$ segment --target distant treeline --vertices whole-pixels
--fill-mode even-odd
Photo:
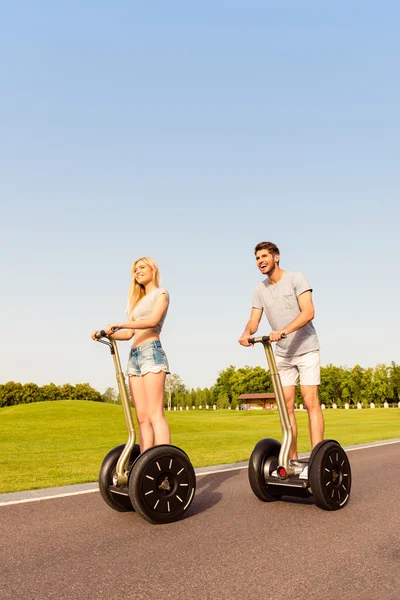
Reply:
[[[21,383],[11,381],[4,384],[0,384],[0,407],[47,401],[74,400],[104,401],[102,394],[93,388],[87,383],[83,383],[74,385],[68,384],[57,386],[53,383],[42,386],[32,383],[21,384]]]
[[[335,366],[330,364],[321,368],[320,402],[328,406],[335,404],[342,406],[346,403],[355,405],[359,402],[365,406],[372,402],[379,406],[385,402],[397,404],[400,399],[400,366],[393,362],[389,366],[381,364],[373,368],[363,368],[358,365],[352,368]],[[270,374],[267,370],[259,366],[238,368],[231,366],[220,373],[214,386],[210,388],[188,389],[177,374],[168,375],[166,386],[165,407],[202,407],[215,405],[219,408],[235,408],[240,405],[239,396],[244,393],[256,393],[273,392]],[[57,386],[52,383],[40,387],[34,383],[21,384],[12,381],[0,385],[0,407],[46,401],[79,400],[103,402],[116,404],[120,402],[119,393],[113,388],[109,388],[102,394],[86,383]],[[300,387],[296,391],[296,402],[301,403]]]
[[[369,368],[364,368],[358,365],[352,368],[346,367],[337,367],[331,364],[321,368],[321,384],[319,388],[320,404],[343,406],[347,403],[354,405],[360,403],[366,407],[372,401],[378,406],[386,401],[390,404],[400,401],[400,366],[393,361],[389,366],[382,364]],[[273,392],[270,373],[261,367],[247,367],[236,369],[233,365],[220,373],[215,385],[210,390],[213,403],[220,407],[229,407],[236,408],[239,402],[238,397],[245,393],[256,393]],[[302,402],[299,384],[296,390],[296,404]],[[183,401],[181,395],[177,394],[177,401]],[[200,394],[202,390],[196,390],[196,394]],[[194,394],[192,390],[189,394]]]

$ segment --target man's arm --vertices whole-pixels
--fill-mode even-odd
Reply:
[[[257,331],[263,313],[263,309],[256,308],[252,307],[250,318],[246,326],[244,331],[238,341],[243,346],[250,346],[248,339],[250,337]]]
[[[283,333],[287,335],[303,327],[314,318],[315,312],[313,303],[311,289],[302,293],[298,298],[298,300],[300,311],[299,315],[285,327],[278,331],[272,331],[269,335],[271,341],[276,341],[280,340]]]

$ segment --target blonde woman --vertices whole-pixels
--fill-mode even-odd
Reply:
[[[170,444],[170,430],[164,414],[164,390],[166,375],[169,371],[168,361],[159,338],[168,309],[169,297],[167,290],[159,287],[160,276],[158,266],[149,256],[135,260],[131,269],[132,281],[128,294],[127,314],[129,322],[109,324],[105,330],[106,334],[117,340],[128,340],[133,338],[126,375],[129,379],[130,392],[134,402],[139,428],[141,453],[155,444]],[[112,332],[112,328],[117,328],[122,331]]]

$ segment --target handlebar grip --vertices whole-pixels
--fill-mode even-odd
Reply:
[[[105,330],[99,330],[95,335],[96,339],[99,339],[103,337],[107,337]],[[118,327],[112,327],[112,332],[116,332],[120,330],[119,329]]]
[[[105,331],[103,330],[96,332],[95,337],[97,340],[101,339],[101,338],[106,336]]]
[[[248,338],[248,342],[251,344],[253,344],[257,342],[268,342],[270,341],[269,336],[264,336],[260,337],[254,337]],[[282,334],[281,339],[283,339],[287,338],[287,334]]]

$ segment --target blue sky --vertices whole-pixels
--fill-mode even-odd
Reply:
[[[235,1],[191,3],[182,2],[89,2],[11,2],[3,8],[0,41],[2,93],[0,99],[2,142],[0,149],[1,237],[1,318],[0,381],[72,383],[88,382],[101,391],[116,384],[108,350],[90,340],[91,331],[113,321],[123,320],[132,261],[147,254],[159,263],[163,284],[171,293],[171,304],[162,339],[171,367],[189,387],[213,386],[219,372],[228,366],[265,364],[261,348],[245,349],[236,344],[250,313],[252,292],[260,278],[252,252],[257,241],[272,240],[281,248],[281,268],[303,271],[314,287],[315,325],[320,339],[322,364],[374,366],[379,363],[399,362],[399,229],[400,82],[399,4],[394,2],[303,2]],[[121,362],[126,363],[128,344],[121,344]],[[270,331],[266,320],[259,333]]]

